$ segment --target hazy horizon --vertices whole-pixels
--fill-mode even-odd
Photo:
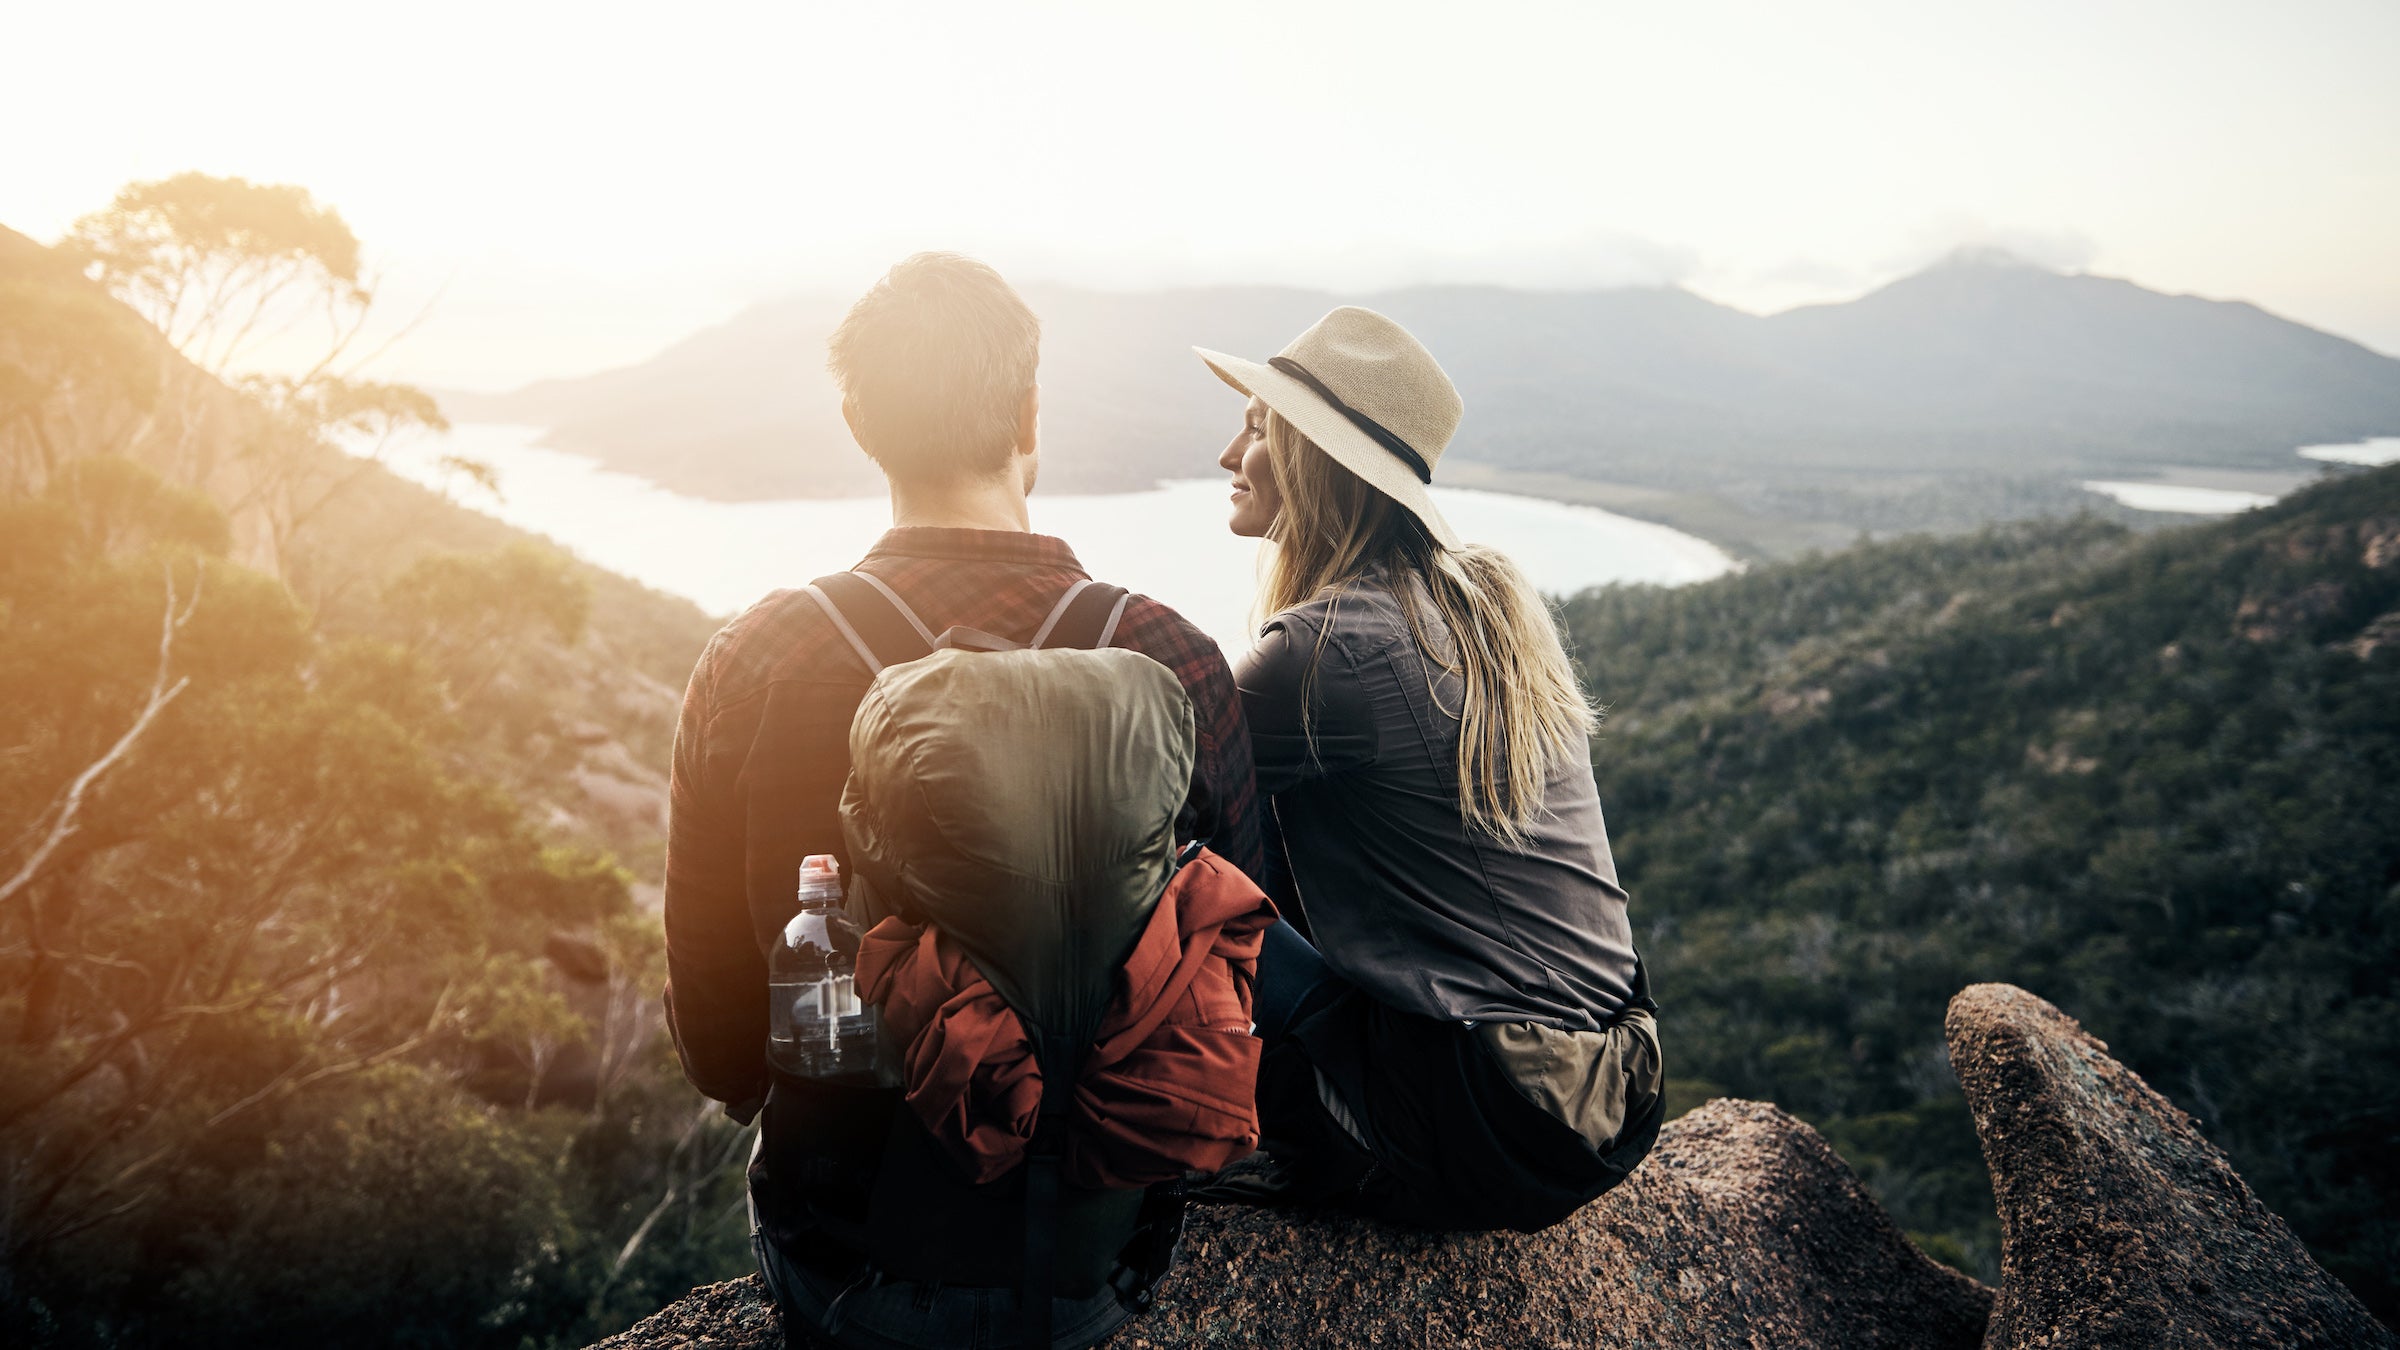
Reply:
[[[274,0],[210,7],[52,8],[15,20],[31,62],[0,93],[15,136],[0,222],[48,241],[128,181],[192,170],[304,185],[350,220],[383,280],[382,325],[431,313],[377,373],[446,387],[490,390],[632,363],[755,302],[794,291],[855,292],[898,255],[933,245],[978,253],[1016,278],[1114,290],[1225,284],[1295,285],[1350,293],[1448,282],[1558,289],[1671,284],[1754,313],[1855,297],[1964,245],[1998,245],[2054,268],[2124,277],[2156,290],[2246,301],[2388,353],[2400,352],[2400,156],[2399,8],[2354,0],[2284,6],[2037,3],[1992,12],[1859,0],[1808,7],[1491,5],[1464,26],[1440,6],[1222,4],[1206,14],[1087,4],[909,10],[707,5],[630,24],[564,6],[366,5],[337,14]]]
[[[1755,309],[1710,295],[1677,280],[1595,285],[1536,285],[1489,281],[1419,280],[1356,288],[1295,283],[1234,280],[1146,285],[1108,285],[1043,276],[1011,276],[1012,284],[1028,292],[1069,291],[1113,295],[1156,295],[1190,291],[1255,289],[1316,293],[1348,301],[1425,289],[1479,289],[1555,295],[1590,294],[1629,289],[1678,289],[1734,311],[1760,318],[1850,302],[1970,253],[2006,253],[2007,260],[2059,274],[2143,284],[2140,279],[2094,270],[2049,267],[1999,245],[1963,244],[1910,270],[1881,280],[1852,293]],[[662,335],[655,345],[601,367],[550,372],[499,382],[425,381],[426,387],[445,392],[481,394],[507,393],[550,380],[572,380],[641,366],[696,335],[727,325],[745,313],[765,307],[792,304],[846,305],[857,292],[822,285],[767,292],[676,333]],[[2400,341],[2385,348],[2349,333],[2308,325],[2395,359],[2400,359]],[[2203,299],[2256,303],[2239,296],[2198,296]],[[2307,324],[2305,320],[2260,306],[2280,318]]]

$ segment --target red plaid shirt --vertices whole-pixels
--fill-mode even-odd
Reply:
[[[668,958],[668,1018],[687,1077],[706,1095],[731,1104],[751,1101],[765,1089],[768,1015],[765,952],[794,910],[797,865],[810,853],[846,854],[836,808],[849,769],[848,728],[871,676],[804,590],[772,593],[722,629],[703,654],[687,688],[674,749],[664,910]],[[1017,532],[911,527],[888,531],[858,567],[892,587],[934,632],[960,624],[1027,640],[1065,589],[1086,575],[1068,545],[1055,538]],[[1228,666],[1216,644],[1173,610],[1143,596],[1133,596],[1111,644],[1150,656],[1178,675],[1194,706],[1197,735],[1194,781],[1177,823],[1180,837],[1207,839],[1212,850],[1255,878],[1263,863],[1249,738]]]

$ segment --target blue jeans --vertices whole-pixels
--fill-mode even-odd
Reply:
[[[907,1281],[853,1282],[793,1262],[755,1225],[751,1236],[754,1255],[782,1316],[786,1344],[793,1347],[830,1346],[859,1350],[994,1350],[1021,1344],[1016,1294],[1014,1290],[923,1285]],[[1088,1299],[1053,1299],[1054,1350],[1081,1350],[1104,1339],[1133,1315],[1110,1289],[1103,1289]],[[840,1303],[834,1332],[824,1331],[827,1311]]]
[[[1328,966],[1319,952],[1288,922],[1279,918],[1265,933],[1253,993],[1253,1017],[1257,1036],[1270,1045],[1285,1038],[1296,1026],[1352,986]]]

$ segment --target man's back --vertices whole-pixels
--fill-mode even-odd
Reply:
[[[757,1101],[768,1084],[765,950],[794,906],[794,879],[802,858],[815,852],[847,857],[836,810],[849,765],[849,724],[872,676],[805,591],[770,595],[728,625],[705,652],[687,691],[674,759],[665,908],[669,963],[669,1019],[688,1077],[711,1097],[738,1106]],[[1045,536],[998,530],[905,528],[889,531],[857,569],[888,585],[935,632],[961,624],[1020,641],[1029,638],[1061,594],[1085,574],[1064,542]],[[1199,741],[1192,788],[1177,823],[1180,837],[1207,839],[1214,851],[1254,877],[1262,863],[1249,744],[1228,667],[1215,644],[1174,611],[1144,597],[1132,597],[1110,645],[1147,654],[1175,673],[1192,699]]]
[[[807,854],[848,855],[838,809],[850,767],[850,725],[872,679],[868,663],[805,590],[771,595],[724,628],[703,655],[687,691],[673,762],[665,902],[669,1023],[688,1079],[745,1121],[765,1103],[759,1147],[751,1166],[755,1253],[790,1327],[815,1319],[828,1336],[845,1317],[869,1344],[956,1345],[1000,1314],[1017,1292],[959,1280],[988,1266],[990,1252],[922,1250],[924,1234],[968,1231],[937,1216],[912,1228],[912,1265],[935,1273],[921,1289],[905,1279],[878,1289],[860,1254],[894,1248],[868,1229],[871,1220],[928,1219],[916,1209],[992,1197],[973,1187],[876,1203],[878,1180],[896,1185],[940,1168],[939,1158],[911,1156],[898,1091],[768,1074],[767,950],[796,907],[796,872]],[[990,267],[954,254],[922,253],[901,261],[856,302],[826,345],[846,425],[889,482],[894,528],[856,569],[891,590],[933,633],[964,626],[1023,643],[1084,572],[1064,543],[1030,533],[1027,503],[1039,466],[1039,318]],[[1219,649],[1181,617],[1145,597],[1128,597],[1109,645],[1145,654],[1173,672],[1193,707],[1195,759],[1177,831],[1254,876],[1262,862],[1249,743],[1230,673]],[[1165,1231],[1164,1219],[1143,1224],[1147,1193],[1104,1189],[1065,1197],[1050,1234],[1109,1245],[1097,1255],[1113,1261],[1133,1233]],[[1087,1298],[1053,1300],[1059,1345],[1091,1345],[1124,1320],[1132,1305],[1113,1284]],[[1144,1286],[1164,1270],[1163,1250],[1128,1265]],[[1107,1223],[1072,1221],[1076,1206],[1123,1212]]]

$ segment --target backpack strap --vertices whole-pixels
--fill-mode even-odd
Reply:
[[[1053,606],[1029,642],[1022,645],[967,626],[953,626],[937,636],[883,580],[855,570],[821,577],[804,588],[873,675],[885,668],[917,660],[938,649],[961,648],[980,650],[1056,649],[1100,649],[1112,641],[1130,597],[1124,588],[1087,579],[1074,583]]]
[[[1018,1293],[1021,1344],[1029,1350],[1048,1350],[1054,1343],[1053,1299],[1057,1281],[1060,1170],[1081,1050],[1069,1037],[1042,1035],[1035,1040],[1036,1058],[1044,1082],[1035,1131],[1027,1155],[1024,1215],[1024,1265]]]
[[[1130,598],[1125,588],[1085,579],[1076,583],[1061,597],[1028,645],[1034,649],[1100,649],[1110,645]]]
[[[804,588],[872,673],[877,674],[886,667],[920,659],[935,650],[936,638],[917,615],[881,580],[863,572],[843,572],[821,577]]]
[[[1146,1190],[1135,1233],[1121,1257],[1120,1267],[1109,1282],[1121,1305],[1137,1315],[1146,1312],[1155,1302],[1157,1285],[1172,1270],[1183,1229],[1189,1193],[1187,1183],[1180,1179],[1152,1185]]]

